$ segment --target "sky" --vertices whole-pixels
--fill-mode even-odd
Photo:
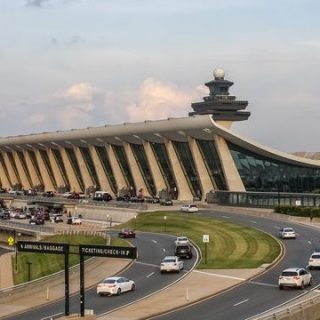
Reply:
[[[225,79],[235,82],[229,92],[240,100],[249,100],[247,111],[252,112],[249,120],[232,124],[232,130],[238,134],[279,150],[289,152],[303,151],[314,152],[320,151],[320,91],[319,87],[320,65],[320,1],[313,0],[115,0],[0,0],[0,136],[3,137],[116,124],[187,116],[193,102],[200,101],[209,93],[204,83],[213,80],[213,71],[217,68],[223,68],[226,74]]]

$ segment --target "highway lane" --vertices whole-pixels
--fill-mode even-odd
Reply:
[[[183,272],[171,274],[160,274],[159,267],[161,261],[163,257],[174,253],[174,237],[166,235],[147,233],[137,233],[136,239],[128,239],[138,250],[138,258],[129,269],[120,274],[136,281],[136,290],[133,292],[125,293],[120,296],[106,297],[101,297],[96,294],[96,287],[86,290],[85,297],[85,309],[93,309],[97,315],[110,312],[136,300],[141,299],[151,293],[165,287],[178,279],[194,266],[197,254],[194,258],[189,260],[184,260],[185,264],[185,269]],[[64,314],[64,300],[63,300],[14,316],[9,316],[3,319],[19,319],[27,320],[50,319],[54,319]],[[70,298],[70,314],[75,313],[80,313],[80,301],[78,293]],[[111,263],[112,259],[107,259],[108,263]]]
[[[212,320],[247,319],[253,316],[261,313],[305,293],[310,289],[309,287],[304,290],[286,290],[280,291],[277,286],[278,276],[283,269],[290,267],[306,267],[310,254],[315,250],[320,248],[319,235],[319,231],[311,227],[275,220],[253,216],[249,216],[227,212],[213,212],[202,210],[198,214],[217,219],[221,219],[254,227],[265,231],[277,237],[280,227],[285,226],[290,226],[294,228],[298,234],[297,240],[283,240],[286,251],[284,258],[274,267],[267,272],[231,290],[200,303],[165,315],[153,318],[153,319],[170,320],[188,319],[189,320]],[[312,273],[314,281],[314,286],[320,283],[320,271],[314,270]]]

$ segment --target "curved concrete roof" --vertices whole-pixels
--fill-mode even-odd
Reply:
[[[212,119],[210,115],[197,115],[181,118],[170,118],[162,120],[151,121],[147,121],[136,123],[126,123],[118,125],[108,125],[101,127],[90,127],[83,129],[74,129],[66,131],[47,132],[35,134],[6,137],[0,138],[0,149],[21,150],[35,147],[39,149],[48,147],[52,148],[56,148],[60,145],[64,147],[71,147],[72,145],[83,146],[90,144],[103,146],[107,143],[120,145],[124,142],[136,144],[141,144],[145,141],[159,143],[163,143],[167,139],[184,142],[188,141],[188,136],[204,140],[213,140],[216,134],[237,145],[253,152],[272,159],[295,165],[320,168],[320,161],[298,157],[260,144],[252,140],[241,137],[233,132],[219,125]]]

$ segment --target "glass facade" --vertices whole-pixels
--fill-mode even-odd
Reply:
[[[149,194],[153,196],[156,196],[156,191],[155,186],[153,180],[152,174],[150,169],[149,164],[143,145],[135,144],[130,144],[131,148],[136,161],[138,165],[143,178],[148,190]]]
[[[57,189],[57,185],[55,180],[53,172],[48,155],[46,151],[40,149],[39,151],[42,159],[44,163],[47,170],[47,172],[53,185],[55,189]]]
[[[36,173],[41,185],[43,185],[43,181],[40,171],[38,163],[34,152],[32,151],[27,151],[31,161],[34,169],[36,172]]]
[[[284,192],[297,193],[316,192],[320,190],[320,169],[294,165],[281,162],[253,153],[231,143],[228,143],[231,153],[243,183],[245,187],[246,191],[275,192]]]
[[[19,158],[21,165],[23,169],[24,173],[25,174],[30,186],[32,186],[32,182],[30,174],[24,157],[23,152],[19,151],[17,151],[17,154]]]
[[[123,187],[129,187],[131,195],[136,195],[136,191],[134,182],[129,166],[125,152],[124,148],[125,147],[116,145],[112,145],[112,148],[118,161],[123,175],[128,185]]]
[[[177,188],[172,167],[170,163],[167,151],[165,145],[160,143],[150,143],[152,149],[158,164],[163,177],[167,186],[167,188],[169,192],[169,194],[171,194],[173,198],[177,198]]]
[[[65,185],[66,190],[70,190],[70,185],[66,171],[62,157],[58,149],[52,149],[52,151],[58,166],[60,170],[61,175]]]
[[[5,174],[10,184],[11,186],[12,184],[7,168],[5,164],[4,158],[2,153],[0,153],[0,161],[2,165],[3,169],[5,172]]]
[[[117,190],[118,190],[115,178],[114,177],[113,173],[107,153],[106,148],[104,147],[95,146],[96,151],[101,163],[111,188],[114,194],[117,194]]]
[[[80,147],[79,148],[85,163],[86,167],[93,182],[96,187],[96,190],[101,190],[101,188],[99,180],[96,173],[95,166],[93,162],[88,148]]]
[[[214,142],[214,141],[201,140],[197,140],[197,143],[201,153],[203,159],[208,171],[212,184],[219,190],[227,190],[227,188],[226,183],[221,164]]]
[[[194,162],[189,145],[187,142],[180,142],[172,141],[173,145],[180,163],[187,181],[188,183],[193,196],[201,199],[202,197],[202,189],[200,183],[200,182],[196,168]]]
[[[81,173],[76,157],[73,149],[71,148],[65,148],[66,153],[69,159],[71,165],[75,173],[76,178],[80,187],[83,192],[85,191],[85,187],[83,182]]]

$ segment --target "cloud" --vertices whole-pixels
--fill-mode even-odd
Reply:
[[[36,124],[36,125],[41,124],[45,121],[45,116],[42,114],[34,114],[30,115],[30,116],[26,118],[25,122],[27,125],[31,125]]]
[[[94,95],[100,91],[89,83],[82,82],[77,84],[73,85],[61,93],[57,93],[56,96],[59,97],[64,98],[70,101],[74,101],[81,102],[85,103],[90,102],[94,99]]]
[[[36,7],[41,8],[43,5],[44,4],[50,1],[51,0],[27,0],[26,5],[26,6],[31,7]]]
[[[190,92],[176,88],[174,85],[162,82],[152,78],[148,78],[141,84],[137,97],[137,102],[126,107],[129,119],[129,121],[137,121],[150,120],[163,119],[171,116],[175,117],[182,116],[186,116],[191,109],[190,104],[195,101],[199,101],[205,90],[202,86],[200,86]]]

